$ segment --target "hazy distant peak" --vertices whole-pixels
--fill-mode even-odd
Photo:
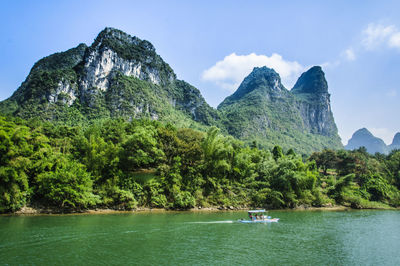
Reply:
[[[366,128],[362,128],[353,133],[352,137],[363,137],[365,136],[370,137],[374,137],[372,133]]]
[[[375,137],[368,129],[364,128],[357,130],[352,136],[345,148],[348,150],[352,150],[357,149],[361,147],[365,147],[369,153],[373,154],[377,152],[385,154],[389,153],[388,152],[388,148],[382,139]]]
[[[394,137],[391,145],[393,145],[400,146],[400,132],[399,132],[397,133],[396,133]]]

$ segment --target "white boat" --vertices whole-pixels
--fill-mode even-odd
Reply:
[[[239,220],[239,222],[244,223],[265,223],[278,222],[279,220],[279,218],[273,218],[269,216],[266,215],[266,210],[262,209],[264,210],[252,210],[248,211],[248,214],[249,220],[245,220],[243,219]]]

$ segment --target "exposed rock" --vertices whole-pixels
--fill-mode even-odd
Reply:
[[[82,90],[85,91],[92,87],[97,88],[102,91],[106,91],[109,87],[110,79],[114,76],[109,76],[118,72],[127,76],[131,76],[143,80],[151,81],[151,83],[159,85],[161,81],[159,71],[155,68],[148,68],[140,62],[124,60],[123,58],[119,57],[117,53],[110,49],[106,48],[101,50],[93,49],[85,59],[84,72],[80,80],[80,85]]]
[[[65,80],[60,80],[57,87],[55,92],[49,95],[48,98],[49,103],[55,103],[59,100],[60,100],[65,104],[69,106],[71,106],[74,102],[76,98],[77,85],[72,85],[69,81]]]
[[[9,113],[26,118],[34,117],[40,117],[47,120],[60,119],[62,115],[68,113],[66,107],[75,108],[85,116],[90,118],[124,117],[130,119],[146,118],[156,120],[172,120],[167,116],[179,117],[185,121],[176,121],[188,125],[193,123],[192,119],[202,124],[209,125],[214,124],[218,116],[217,112],[207,104],[197,88],[177,79],[175,74],[168,64],[164,62],[150,42],[131,36],[114,28],[105,28],[97,37],[90,47],[82,44],[65,52],[53,54],[38,61],[32,69],[26,80],[10,99],[0,103],[0,112]],[[69,119],[67,115],[61,119]]]
[[[40,211],[34,208],[25,206],[23,207],[19,210],[14,213],[16,214],[38,214]]]
[[[328,92],[328,87],[324,73],[320,66],[314,66],[306,72],[301,75],[291,91],[297,98],[299,103],[298,106],[305,125],[311,133],[319,134],[327,136],[333,136],[337,135],[337,129],[330,106],[330,95]]]
[[[146,40],[142,40],[134,36],[133,37],[119,30],[112,28],[105,28],[97,37],[85,56],[85,68],[95,79],[98,75],[102,86],[101,79],[108,75],[113,71],[118,71],[124,75],[137,77],[142,80],[146,80],[156,84],[160,84],[165,85],[175,80],[176,76],[172,69],[162,59],[156,52],[152,44]]]

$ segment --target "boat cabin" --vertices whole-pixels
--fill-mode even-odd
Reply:
[[[252,220],[264,220],[269,217],[266,216],[266,210],[262,209],[263,210],[250,210],[248,211],[248,215],[251,221]]]
[[[250,210],[248,211],[248,215],[250,220],[246,220],[240,219],[239,222],[244,223],[263,223],[278,222],[279,220],[279,218],[273,218],[269,216],[266,215],[267,211],[263,209],[261,210]]]

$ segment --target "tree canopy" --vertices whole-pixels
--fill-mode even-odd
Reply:
[[[324,206],[338,204],[359,208],[381,208],[400,205],[400,150],[394,150],[387,156],[382,154],[370,155],[363,149],[351,151],[327,149],[313,154],[305,160],[292,149],[285,151],[277,145],[271,150],[258,148],[257,141],[249,146],[230,136],[223,135],[217,127],[210,127],[206,133],[186,128],[178,129],[170,125],[148,120],[135,120],[128,122],[121,119],[113,120],[98,120],[85,127],[60,125],[34,120],[27,121],[9,117],[0,117],[0,212],[13,212],[26,205],[51,207],[66,211],[100,207],[123,209],[132,209],[140,206],[179,209],[185,209],[197,206],[250,206],[274,208],[294,208],[300,206]]]

